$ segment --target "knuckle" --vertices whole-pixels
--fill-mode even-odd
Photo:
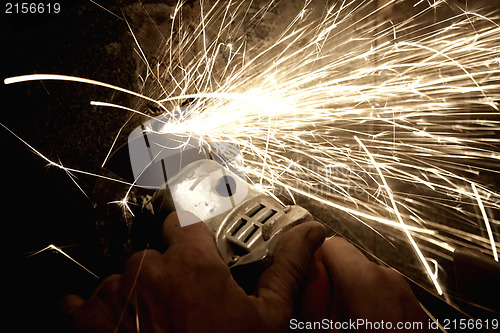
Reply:
[[[127,260],[125,269],[128,270],[133,270],[142,265],[145,260],[151,256],[149,254],[154,250],[150,250],[146,249],[135,253]]]
[[[102,299],[109,299],[113,297],[116,293],[119,288],[122,279],[122,275],[120,274],[114,274],[107,277],[107,278],[102,281],[95,293],[96,295]]]
[[[144,260],[143,264],[139,268],[137,272],[138,282],[141,284],[149,286],[154,286],[158,285],[162,283],[164,279],[163,268],[158,261],[148,260]]]
[[[144,250],[134,254],[127,262],[124,275],[127,282],[126,285],[131,288],[137,284],[139,286],[158,286],[164,280],[165,262],[161,259],[162,257],[160,253],[154,250]]]

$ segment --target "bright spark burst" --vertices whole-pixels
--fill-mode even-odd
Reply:
[[[176,110],[184,100],[193,99],[192,107],[181,118],[173,118],[163,126],[163,131],[186,134],[199,138],[200,145],[214,141],[228,141],[238,144],[244,159],[243,170],[251,184],[272,196],[314,201],[352,217],[356,224],[347,223],[352,228],[368,227],[392,239],[407,239],[437,293],[442,294],[436,259],[448,258],[455,248],[466,245],[497,256],[500,195],[496,184],[487,183],[485,175],[498,176],[499,151],[500,51],[500,30],[498,13],[459,8],[444,1],[345,0],[330,2],[324,9],[307,0],[276,39],[255,43],[246,32],[261,27],[275,27],[277,3],[233,1],[214,4],[201,1],[198,25],[190,26],[183,18],[181,2],[172,10],[170,28],[157,55],[158,63],[151,63],[138,38],[134,35],[138,56],[144,61],[143,91],[139,93],[92,80],[58,75],[31,75],[5,79],[6,84],[35,80],[67,80],[97,85],[127,93],[158,106],[163,113]],[[93,101],[94,106],[121,108],[133,113],[144,113],[128,107]],[[452,9],[454,13],[437,22],[436,11]],[[128,208],[126,197],[118,203]],[[69,172],[76,172],[49,161]],[[394,13],[406,13],[400,18]]]

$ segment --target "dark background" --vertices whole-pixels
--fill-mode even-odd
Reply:
[[[106,272],[96,242],[92,203],[63,171],[54,166],[48,167],[47,162],[31,152],[29,148],[2,127],[0,131],[2,164],[2,217],[1,240],[3,303],[7,311],[2,311],[2,324],[12,332],[29,331],[64,330],[54,303],[58,295],[71,292],[87,295],[98,280],[62,256],[49,251],[31,258],[27,256],[52,244],[63,247],[66,252],[94,272]],[[59,1],[62,10],[57,14],[6,14],[3,2],[1,11],[2,78],[27,74],[44,73],[71,75],[102,81],[132,90],[136,88],[135,63],[132,59],[131,37],[127,32],[127,26],[121,19],[89,1]],[[89,103],[94,100],[130,105],[130,97],[107,89],[84,84],[58,81],[45,81],[7,85],[1,84],[2,104],[0,122],[54,162],[59,160],[67,167],[98,173],[114,137],[128,115],[122,111],[93,107]],[[79,184],[88,195],[92,194],[95,178],[77,174]],[[99,1],[100,5],[120,16],[120,9],[116,1]]]

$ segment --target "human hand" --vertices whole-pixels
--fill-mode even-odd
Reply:
[[[361,325],[357,327],[360,332],[405,331],[397,328],[398,323],[414,326],[406,331],[426,331],[428,320],[407,282],[396,272],[389,268],[378,265],[370,261],[357,249],[345,239],[338,237],[334,237],[326,240],[316,254],[309,270],[301,314],[304,322],[320,321],[325,318],[329,319],[330,327],[334,328],[335,324],[355,322],[362,319],[365,323],[370,322],[374,325]],[[325,303],[325,295],[317,292],[326,290],[330,293]],[[312,270],[315,279],[309,278]],[[345,324],[346,330],[354,331]],[[421,323],[422,329],[418,326],[417,322]],[[375,329],[376,324],[379,328]]]
[[[168,247],[164,254],[154,250],[147,250],[134,254],[126,265],[124,273],[110,276],[103,281],[90,299],[86,301],[75,295],[67,295],[60,304],[78,330],[84,332],[241,332],[277,332],[286,331],[294,310],[294,303],[311,258],[324,239],[324,227],[316,222],[307,222],[291,229],[277,243],[272,264],[262,275],[258,283],[257,294],[248,296],[236,283],[219,255],[211,234],[202,222],[180,228],[177,213],[171,213],[163,224],[163,237]]]

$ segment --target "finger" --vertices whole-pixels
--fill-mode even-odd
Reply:
[[[179,220],[186,221],[200,221],[197,217],[190,213],[185,211],[181,211],[179,212],[174,212],[169,215],[164,222],[162,230],[162,236],[163,240],[169,247],[177,245],[191,245],[202,250],[205,250],[211,254],[216,253],[219,257],[215,242],[214,237],[203,222],[199,222],[185,226],[181,226]]]
[[[343,238],[335,237],[325,241],[322,247],[323,253],[323,261],[329,274],[332,288],[332,303],[330,317],[338,321],[346,314],[354,318],[360,318],[389,321],[393,322],[400,321],[426,321],[420,308],[418,301],[413,294],[409,285],[399,274],[388,268],[380,266],[370,261],[353,245]]]
[[[65,296],[59,301],[60,307],[64,315],[69,316],[71,316],[74,312],[77,309],[82,305],[84,304],[84,300],[79,296],[74,294],[70,294]]]
[[[320,321],[324,318],[327,318],[329,306],[331,288],[328,274],[322,260],[322,248],[320,247],[316,252],[311,262],[305,280],[300,307],[300,317],[308,321]]]
[[[367,266],[375,265],[367,259],[357,248],[346,240],[340,237],[333,237],[326,240],[322,245],[323,255],[323,262],[328,272],[329,272],[332,284],[342,281],[354,281],[358,280],[360,276],[363,276]]]
[[[263,273],[259,281],[258,288],[258,298],[263,301],[268,311],[281,311],[292,315],[294,302],[297,296],[300,286],[309,267],[312,258],[314,254],[323,241],[325,236],[325,229],[319,222],[307,222],[293,228],[283,235],[276,245],[273,264]]]

